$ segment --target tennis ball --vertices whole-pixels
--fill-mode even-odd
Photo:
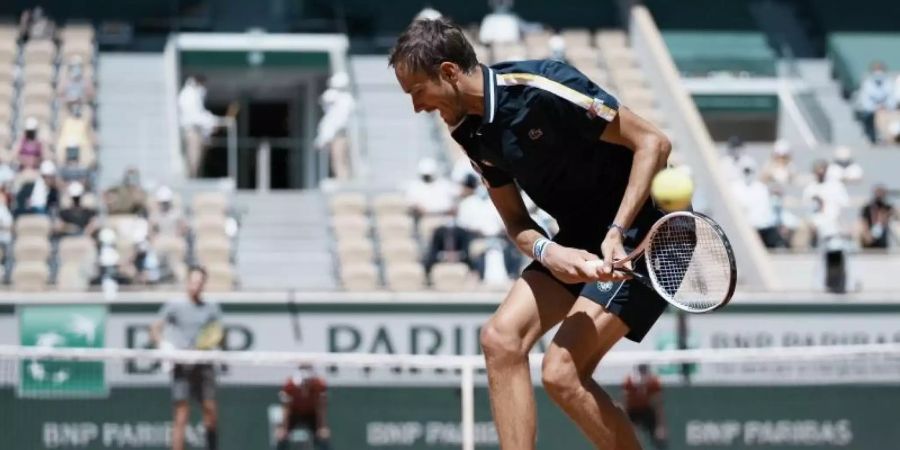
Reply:
[[[683,171],[675,168],[668,168],[659,172],[652,181],[651,188],[651,194],[657,205],[662,209],[666,211],[671,211],[684,210],[690,205],[694,187],[693,182],[689,175]]]

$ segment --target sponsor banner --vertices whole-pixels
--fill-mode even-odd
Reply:
[[[888,414],[900,400],[900,391],[893,386],[739,387],[668,387],[663,390],[668,448],[707,450],[727,449],[744,450],[762,449],[771,450],[828,449],[883,450],[900,441],[900,428],[894,426],[895,416]],[[107,399],[21,399],[8,389],[0,389],[0,435],[4,436],[3,447],[24,450],[49,449],[133,449],[156,450],[171,448],[171,416],[170,393],[164,386],[150,387],[113,387]],[[332,431],[332,449],[459,450],[461,442],[460,398],[456,389],[441,387],[333,387],[329,394],[328,422]],[[280,420],[276,385],[236,386],[221,386],[217,392],[219,449],[228,450],[273,448],[274,431]],[[540,389],[536,394],[538,411],[538,448],[585,450],[594,448]],[[486,390],[478,389],[475,396],[475,436],[477,449],[498,449],[498,436],[492,423]],[[186,434],[187,449],[205,447],[203,427],[195,407]],[[310,435],[308,430],[297,430],[292,436],[295,448],[305,448]],[[637,430],[645,448],[651,448],[648,431],[638,425]],[[621,393],[616,388],[610,389],[613,399],[621,399]]]
[[[231,350],[318,352],[358,352],[392,354],[476,355],[480,352],[479,339],[480,328],[490,316],[494,306],[479,304],[378,304],[330,305],[323,303],[300,305],[300,313],[294,314],[283,304],[225,304],[226,349]],[[745,312],[736,308],[688,317],[688,348],[749,348],[806,347],[900,341],[900,311],[825,311],[814,305],[809,308],[788,308],[783,312]],[[893,381],[900,375],[900,361],[892,358],[831,361],[825,363],[750,363],[658,368],[665,382],[679,381],[682,370],[688,372],[693,383],[704,385],[739,384],[777,384]],[[149,326],[155,319],[158,305],[145,305],[138,308],[118,308],[113,305],[106,321],[105,342],[108,347],[141,348],[149,346]],[[387,369],[366,371],[338,368],[333,377],[336,385],[403,384],[456,385],[459,378],[450,371],[422,373],[398,372]],[[156,364],[140,361],[107,364],[106,376],[111,384],[165,383],[168,375]],[[663,315],[641,344],[624,340],[614,347],[613,352],[676,348],[676,314],[668,313]],[[275,368],[265,373],[232,366],[222,377],[222,383],[241,383],[256,380],[274,382],[287,375],[291,368]],[[602,363],[594,377],[603,384],[618,384],[630,369],[626,367],[604,367]],[[16,329],[14,315],[0,315],[0,338]],[[534,348],[540,352],[548,347],[554,333],[552,329]]]
[[[53,348],[104,348],[104,338],[106,310],[102,305],[68,305],[66,306],[24,306],[19,311],[19,341],[21,345]],[[18,393],[22,396],[52,396],[56,397],[75,396],[101,396],[106,394],[106,388],[103,362],[93,362],[49,361],[40,359],[31,359],[20,361]]]

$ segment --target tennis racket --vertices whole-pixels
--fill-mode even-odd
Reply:
[[[220,322],[214,321],[205,325],[198,333],[195,340],[195,348],[199,350],[210,350],[219,347],[224,337],[224,329]]]
[[[693,313],[709,312],[728,304],[734,292],[737,272],[735,260],[730,242],[721,227],[709,217],[695,212],[680,211],[668,214],[658,220],[652,227],[641,243],[626,257],[613,263],[614,270],[626,273],[635,280],[654,290],[668,302],[679,309]],[[647,275],[625,268],[623,264],[636,259],[645,256]],[[602,267],[603,261],[588,261],[594,267]]]

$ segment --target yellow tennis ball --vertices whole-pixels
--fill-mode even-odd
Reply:
[[[694,188],[693,182],[690,176],[683,171],[675,168],[668,168],[659,172],[652,181],[651,188],[651,194],[657,205],[662,209],[666,211],[674,211],[687,209],[690,205]]]

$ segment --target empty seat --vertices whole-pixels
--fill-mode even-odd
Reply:
[[[205,265],[226,264],[230,263],[231,249],[230,241],[225,238],[207,237],[199,236],[196,243],[195,256],[200,263]]]
[[[421,264],[412,262],[406,263],[393,263],[386,266],[385,271],[386,284],[388,288],[398,291],[407,291],[420,290],[425,287],[425,273]]]
[[[352,214],[365,214],[367,209],[365,194],[357,193],[336,193],[331,196],[330,203],[331,210],[333,215]]]
[[[598,30],[595,34],[594,39],[595,45],[603,50],[607,49],[627,47],[627,40],[624,32],[620,30]]]
[[[63,265],[70,264],[84,264],[93,262],[96,254],[96,248],[93,240],[86,236],[63,237],[59,242],[58,255],[59,262]]]
[[[376,229],[380,239],[388,239],[392,237],[409,237],[413,235],[413,221],[411,217],[405,214],[399,215],[395,214],[390,215],[376,216]]]
[[[407,262],[418,262],[421,258],[419,247],[413,239],[409,238],[401,239],[386,240],[382,241],[380,247],[382,260],[387,264]]]
[[[234,290],[235,284],[235,276],[234,269],[228,264],[211,264],[206,267],[208,277],[205,286],[205,290],[212,292],[226,292]]]
[[[463,263],[438,263],[433,266],[431,272],[431,279],[433,288],[440,291],[460,291],[469,288],[469,267]]]
[[[336,238],[340,240],[354,237],[361,238],[366,237],[369,229],[369,221],[367,217],[363,215],[349,214],[347,215],[334,216],[332,220],[332,227]]]
[[[23,77],[26,87],[34,85],[43,85],[50,86],[52,83],[54,78],[55,72],[53,65],[49,64],[32,64],[24,66]]]
[[[355,263],[342,265],[340,272],[342,284],[346,290],[370,290],[377,289],[379,285],[377,270],[373,263]]]
[[[17,291],[42,291],[46,289],[49,278],[49,270],[46,263],[34,261],[27,261],[23,262],[18,262],[15,264],[11,278],[13,288]]]
[[[193,225],[193,229],[198,236],[202,235],[212,237],[225,237],[226,233],[226,216],[219,214],[203,214],[195,217]]]
[[[56,47],[53,41],[47,40],[28,41],[24,48],[24,60],[26,64],[45,64],[54,62],[56,55]]]
[[[347,263],[351,261],[364,261],[368,262],[372,260],[374,256],[374,251],[371,240],[364,238],[348,238],[348,239],[337,241],[337,250],[338,256],[342,263]]]
[[[398,193],[388,193],[375,196],[372,201],[372,208],[375,215],[392,214],[407,214],[409,210],[409,203],[403,195]]]
[[[561,35],[565,43],[566,49],[581,48],[591,46],[591,32],[586,29],[567,29],[562,31]]]
[[[81,41],[92,42],[95,38],[95,32],[93,28],[90,24],[85,23],[83,24],[67,24],[60,32],[60,38],[62,42]]]
[[[56,286],[58,290],[65,291],[86,291],[89,287],[89,274],[85,273],[84,265],[76,263],[64,263],[57,272]]]
[[[226,214],[228,200],[223,192],[203,192],[201,193],[194,194],[192,201],[192,211],[195,216],[205,215]]]
[[[50,232],[50,221],[47,216],[39,214],[21,215],[15,222],[15,231],[17,238],[32,237],[38,237],[46,240]]]

